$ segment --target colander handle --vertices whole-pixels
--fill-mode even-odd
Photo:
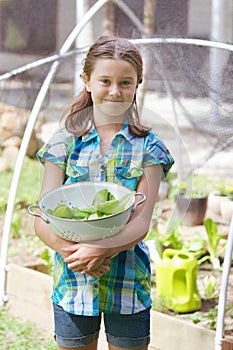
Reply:
[[[132,213],[133,212],[136,210],[137,206],[138,206],[143,203],[146,199],[146,195],[144,193],[140,192],[136,192],[135,195],[136,196],[142,196],[142,199],[135,204],[132,209]]]
[[[39,206],[37,205],[29,205],[27,209],[29,214],[33,216],[41,218],[45,223],[49,224],[50,222],[48,218],[42,215],[41,215],[34,211],[35,209],[39,209]]]

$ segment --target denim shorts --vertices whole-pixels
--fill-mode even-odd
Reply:
[[[107,341],[114,346],[118,347],[135,349],[147,346],[150,340],[150,308],[135,314],[126,315],[120,314],[104,314],[103,316]],[[98,339],[102,315],[96,316],[81,316],[68,313],[59,306],[55,304],[54,305],[55,340],[61,347],[74,348],[81,347],[92,343]]]

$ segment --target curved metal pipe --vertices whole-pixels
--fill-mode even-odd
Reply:
[[[217,48],[225,50],[233,51],[233,44],[222,43],[213,41],[198,39],[186,38],[188,39],[176,38],[140,38],[136,39],[128,39],[136,45],[161,44],[177,44],[201,46],[204,47]],[[25,72],[43,65],[57,60],[61,60],[78,53],[82,53],[87,52],[88,48],[80,48],[62,53],[60,53],[47,57],[43,58],[27,64],[19,67],[1,75],[0,76],[0,81],[6,80],[12,77]]]
[[[17,75],[38,67],[48,63],[51,63],[55,61],[64,59],[75,54],[79,53],[86,52],[87,48],[79,48],[77,49],[68,51],[68,52],[63,53],[59,53],[43,58],[39,59],[35,61],[31,62],[7,72],[1,75],[0,76],[0,81],[6,80],[11,78]]]
[[[216,48],[233,51],[233,44],[230,44],[213,41],[199,39],[185,38],[144,38],[140,39],[132,39],[131,41],[136,44],[154,44],[181,44],[192,45],[208,47],[212,48]]]
[[[231,265],[232,260],[233,244],[233,214],[232,217],[229,231],[228,236],[227,245],[224,260],[222,275],[220,290],[218,305],[218,310],[216,326],[215,345],[215,350],[221,350],[222,348],[222,343],[224,332],[224,320],[226,304],[227,287],[228,287],[229,276]]]

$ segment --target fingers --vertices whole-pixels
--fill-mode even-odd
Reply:
[[[92,276],[94,276],[101,277],[102,275],[110,270],[110,266],[104,263],[98,266],[99,267],[88,268],[88,266],[72,266],[75,264],[68,264],[68,268],[72,270],[74,272],[78,272],[81,274],[88,274]]]
[[[72,253],[78,250],[78,249],[80,245],[77,243],[78,244],[73,244],[62,248],[62,251],[66,253]]]
[[[111,258],[107,257],[109,258],[105,258],[104,261],[105,266],[106,265],[110,265],[111,263]]]
[[[104,274],[105,273],[109,271],[110,269],[110,267],[108,266],[102,265],[96,270],[95,270],[88,272],[84,272],[87,273],[89,275],[98,277],[102,277]]]

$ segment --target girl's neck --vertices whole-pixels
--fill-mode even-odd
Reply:
[[[121,129],[123,125],[124,124],[114,123],[110,123],[112,124],[98,125],[96,127],[96,129],[99,135],[100,139],[100,151],[103,157],[106,153],[107,153],[115,136]]]
[[[116,134],[122,129],[123,123],[108,123],[110,124],[100,125],[96,125],[95,127],[99,135],[102,142],[108,141],[113,139]]]
[[[94,124],[97,131],[100,136],[100,138],[104,141],[111,139],[121,130],[123,125],[124,125],[125,120],[125,116],[114,118],[112,117],[110,118],[104,115],[97,115],[100,113],[94,113]]]

